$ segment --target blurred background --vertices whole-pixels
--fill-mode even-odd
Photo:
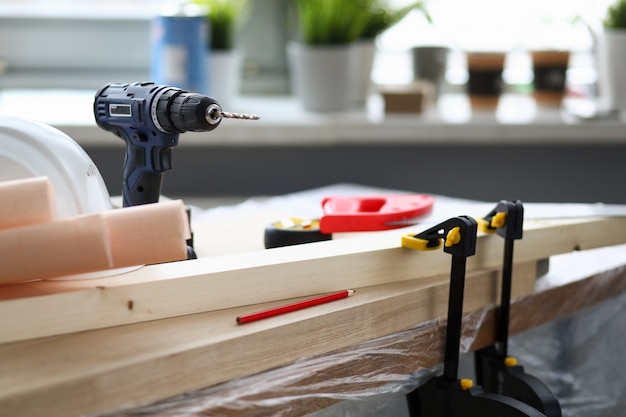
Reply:
[[[340,182],[347,182],[486,200],[509,198],[551,201],[626,202],[626,190],[613,185],[626,175],[623,157],[626,153],[625,113],[626,82],[611,81],[613,75],[625,73],[626,43],[617,43],[617,52],[607,53],[609,9],[619,6],[626,17],[626,0],[474,0],[241,0],[190,0],[194,5],[208,6],[204,59],[199,60],[207,79],[206,93],[215,97],[226,110],[260,114],[260,122],[226,121],[209,134],[186,133],[175,152],[174,169],[165,176],[164,193],[173,196],[243,196],[286,193]],[[171,0],[0,0],[0,112],[37,120],[59,128],[81,144],[96,162],[112,194],[119,192],[123,142],[96,127],[92,112],[93,94],[105,83],[152,80],[161,83],[154,66],[172,64],[174,54],[155,62],[155,43],[162,42],[156,22],[166,8],[179,3]],[[619,37],[625,32],[618,15],[610,24]],[[453,169],[440,176],[441,160],[448,160]],[[324,52],[335,56],[328,62],[316,54]],[[415,175],[415,160],[427,175]],[[349,55],[340,66],[337,56]],[[489,187],[466,186],[489,182]],[[489,78],[484,86],[477,81]]]
[[[373,73],[373,80],[380,83],[402,83],[410,81],[413,76],[409,49],[421,45],[445,45],[452,49],[445,81],[453,85],[462,84],[466,78],[462,53],[470,49],[507,51],[511,54],[504,77],[507,85],[528,84],[532,81],[530,62],[525,53],[532,49],[565,49],[573,53],[568,79],[577,84],[592,85],[596,77],[592,57],[593,41],[586,24],[599,26],[611,1],[557,0],[531,0],[520,3],[512,0],[477,0],[470,2],[459,0],[431,0],[424,4],[433,21],[429,23],[420,10],[414,10],[376,38],[377,52]],[[146,79],[150,73],[150,21],[169,0],[113,0],[105,2],[82,0],[0,0],[0,88],[49,87],[91,88],[115,78],[122,80]],[[293,0],[250,0],[250,9],[238,28],[236,43],[246,51],[241,94],[286,94],[289,90],[285,44],[290,37],[289,11]],[[392,7],[406,5],[404,0],[389,0]]]

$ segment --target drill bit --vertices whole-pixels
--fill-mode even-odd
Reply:
[[[221,117],[226,118],[238,119],[251,120],[259,120],[260,118],[259,116],[255,114],[239,113],[220,111],[219,113]]]
[[[259,116],[254,114],[238,113],[226,112],[221,109],[215,102],[209,106],[206,110],[206,120],[211,124],[217,124],[222,118],[226,118],[248,120],[258,120],[261,118]]]

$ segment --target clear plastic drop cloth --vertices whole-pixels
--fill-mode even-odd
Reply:
[[[626,285],[622,284],[613,297],[611,286],[626,280],[626,245],[550,257],[549,273],[537,280],[536,296],[514,302],[510,327],[515,330],[509,344],[509,352],[517,358],[527,371],[543,380],[559,399],[566,417],[626,416],[626,366],[622,358],[626,343]],[[210,387],[189,392],[153,403],[100,416],[225,417],[229,416],[322,417],[339,416],[408,417],[405,395],[441,372],[444,347],[445,319],[436,319],[407,330],[319,356],[303,358],[292,364]],[[213,236],[228,232],[223,225],[230,221],[251,218],[254,222],[276,220],[278,215],[295,215],[314,218],[321,215],[320,200],[327,195],[360,195],[402,192],[352,184],[337,184],[282,196],[253,198],[232,207],[220,207],[208,210],[193,209],[192,217],[197,231],[199,256],[210,256],[226,251],[262,250],[262,227],[249,236],[248,242],[238,242],[235,249],[211,243],[214,239],[202,239],[202,233]],[[459,377],[473,377],[473,350],[485,327],[493,326],[493,306],[464,315]],[[481,216],[488,213],[495,204],[437,196],[433,212],[421,220],[422,224],[461,214]],[[593,276],[598,277],[590,285],[570,286]],[[555,302],[552,290],[569,287]],[[593,307],[581,307],[581,300],[599,300]],[[548,310],[557,320],[544,317]],[[562,215],[563,205],[557,205],[558,213]]]
[[[106,416],[211,416],[215,417],[238,416],[244,417],[261,416],[287,417],[292,416],[327,417],[333,416],[394,417],[408,416],[405,395],[440,372],[444,346],[442,335],[445,328],[445,319],[426,322],[414,328],[324,355],[302,359],[289,365],[215,386],[187,393],[151,404],[113,413]],[[566,293],[551,310],[572,313],[513,335],[509,341],[509,353],[517,358],[526,371],[542,380],[556,395],[566,417],[623,417],[626,413],[626,362],[623,358],[626,344],[626,247],[622,245],[551,257],[549,273],[537,280],[537,293],[514,303],[512,307],[511,329],[519,328],[522,323],[545,322],[544,309],[536,308],[537,296],[550,295],[550,291],[583,288],[582,293]],[[470,351],[481,328],[486,325],[489,308],[465,314],[461,344],[460,377],[473,378],[473,355]],[[580,300],[596,300],[602,301],[579,309]],[[583,286],[571,286],[577,283],[590,283]]]

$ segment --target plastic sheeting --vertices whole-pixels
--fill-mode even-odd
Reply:
[[[511,330],[534,327],[510,338],[509,352],[517,357],[527,372],[536,376],[547,384],[561,402],[564,417],[623,416],[626,408],[626,364],[622,358],[626,339],[626,246],[617,246],[552,257],[550,261],[550,271],[538,280],[536,294],[512,305]],[[439,373],[441,367],[429,365],[441,361],[443,350],[441,334],[446,324],[441,320],[434,320],[412,329],[318,357],[304,358],[290,365],[209,388],[188,393],[152,404],[107,415],[124,416],[273,416],[280,417],[309,415],[313,417],[340,416],[408,416],[404,395]],[[468,314],[464,318],[461,352],[472,350],[482,328],[488,326],[489,308]],[[577,282],[591,284],[571,287],[583,293],[567,293],[551,306],[551,292]],[[461,360],[460,377],[473,377],[472,354],[464,353]],[[545,323],[546,309],[537,308],[538,299],[558,316],[566,317],[535,327],[531,323]],[[591,307],[580,308],[581,300],[604,300]],[[547,296],[547,303],[540,298],[542,294]]]
[[[516,336],[511,339],[512,353],[517,356],[525,367],[526,372],[533,374],[549,386],[561,404],[563,416],[578,417],[623,417],[626,409],[626,366],[623,359],[623,353],[626,346],[626,294],[618,297],[569,317]]]

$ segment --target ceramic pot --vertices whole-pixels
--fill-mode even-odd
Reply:
[[[208,71],[208,95],[216,99],[225,110],[239,94],[241,83],[242,72],[244,56],[244,51],[240,49],[233,49],[229,50],[212,50],[208,53],[206,58]]]
[[[548,50],[544,51],[532,51],[531,56],[534,76],[533,83],[533,95],[538,104],[559,105],[565,95],[566,87],[566,74],[570,55],[569,51]]]
[[[626,29],[605,29],[604,34],[604,43],[606,79],[606,90],[609,108],[616,110],[626,110],[626,54],[623,52],[626,51]]]
[[[432,84],[434,93],[435,100],[439,95],[442,83],[445,77],[449,48],[441,46],[419,46],[411,49],[412,64],[414,77],[414,81],[425,81]]]
[[[354,43],[352,46],[354,50],[352,54],[352,67],[350,71],[351,76],[350,79],[351,82],[350,101],[358,106],[363,106],[366,102],[372,90],[372,72],[376,50],[376,46],[374,40],[361,40]]]
[[[345,110],[349,107],[351,93],[350,71],[354,57],[355,49],[349,44],[334,46],[315,46],[290,41],[287,45],[287,53],[292,91],[305,110],[316,112],[332,112]]]
[[[490,109],[497,107],[503,84],[502,78],[502,74],[504,66],[505,54],[498,52],[469,52],[467,55],[468,76],[467,89],[471,104],[473,108]]]

